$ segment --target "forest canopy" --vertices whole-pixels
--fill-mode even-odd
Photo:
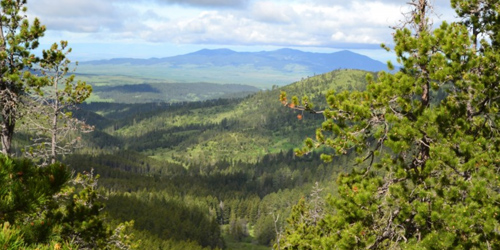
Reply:
[[[37,58],[33,52],[46,28],[36,19],[30,23],[25,15],[25,0],[2,0],[0,50],[0,134],[2,145],[0,160],[0,248],[35,249],[117,248],[172,249],[265,248],[273,245],[278,249],[307,249],[468,248],[500,249],[499,234],[499,113],[499,2],[491,0],[452,0],[451,4],[460,21],[435,25],[432,20],[432,7],[428,0],[411,0],[412,9],[394,31],[394,47],[382,46],[397,56],[398,70],[389,62],[389,72],[370,72],[343,69],[307,78],[285,87],[259,92],[245,98],[223,99],[184,103],[151,103],[141,104],[95,103],[80,105],[81,110],[69,110],[65,105],[83,102],[90,94],[91,88],[70,75],[67,42],[61,41]],[[68,138],[58,135],[59,128],[72,128],[67,121],[85,116],[96,131],[87,135],[72,129]],[[61,155],[68,152],[59,142],[79,141],[84,146],[72,154]],[[292,151],[293,147],[315,130],[314,138],[308,138],[302,148]],[[50,127],[19,130],[21,123]],[[32,160],[10,157],[23,152]],[[29,143],[40,135],[41,141],[36,147]],[[285,108],[275,102],[281,90],[280,99]]]
[[[499,140],[500,72],[499,14],[500,2],[493,0],[452,0],[451,4],[460,20],[452,23],[445,22],[433,29],[431,0],[414,0],[409,3],[412,9],[406,16],[402,27],[394,29],[394,51],[402,68],[395,74],[380,72],[376,81],[369,74],[367,91],[331,92],[325,97],[329,108],[321,111],[315,109],[305,96],[301,104],[296,96],[289,103],[285,91],[279,99],[290,108],[324,114],[325,122],[317,129],[315,139],[306,139],[304,147],[296,151],[296,155],[304,155],[319,147],[333,148],[334,153],[321,155],[326,162],[335,161],[337,156],[352,152],[359,154],[357,167],[351,172],[342,174],[338,180],[338,195],[328,199],[327,204],[334,212],[322,215],[321,220],[311,218],[315,213],[311,204],[301,202],[294,207],[285,235],[276,247],[287,249],[319,249],[396,248],[441,249],[458,248],[496,249],[500,247],[499,187],[498,172],[500,168]]]

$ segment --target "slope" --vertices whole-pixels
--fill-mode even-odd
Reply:
[[[207,247],[222,246],[224,237],[229,246],[239,250],[245,245],[253,248],[255,243],[270,246],[275,236],[275,213],[286,219],[290,211],[291,205],[312,192],[314,182],[319,182],[329,190],[335,189],[334,181],[338,173],[349,166],[350,156],[346,155],[332,164],[324,164],[315,153],[298,160],[289,149],[301,145],[301,141],[313,131],[324,119],[321,115],[302,114],[303,120],[297,120],[298,113],[279,104],[278,97],[281,90],[286,90],[289,94],[308,95],[318,107],[322,106],[325,91],[332,88],[338,91],[366,88],[365,75],[373,73],[356,70],[337,70],[329,73],[308,78],[284,87],[260,92],[244,99],[224,99],[176,104],[162,103],[134,104],[99,103],[85,104],[77,114],[96,126],[96,132],[83,136],[86,145],[76,154],[63,159],[78,172],[93,168],[102,176],[100,183],[110,197],[107,201],[107,211],[115,220],[134,220],[137,233],[145,244],[154,248],[167,244],[194,244]],[[283,225],[284,219],[277,223]]]
[[[278,152],[290,149],[296,146],[320,124],[324,118],[320,115],[312,115],[302,114],[305,119],[297,120],[298,112],[280,106],[277,98],[281,90],[287,91],[290,95],[309,96],[313,103],[320,105],[325,102],[323,97],[328,89],[335,89],[339,91],[365,88],[365,75],[369,72],[357,70],[337,70],[332,72],[308,78],[284,87],[259,92],[247,98],[227,100],[222,99],[202,102],[175,104],[145,104],[141,106],[142,112],[133,112],[132,105],[106,104],[87,104],[81,108],[90,109],[113,121],[105,127],[100,122],[101,131],[122,142],[122,148],[137,151],[157,159],[188,163],[204,161],[213,162],[219,159],[228,159],[254,162],[265,154]]]

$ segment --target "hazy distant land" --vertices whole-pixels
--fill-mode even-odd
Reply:
[[[221,49],[211,50],[205,49],[193,53],[172,57],[143,59],[119,58],[104,60],[81,62],[78,67],[78,78],[94,85],[94,94],[90,101],[139,102],[164,101],[170,102],[206,100],[215,98],[236,97],[257,91],[261,89],[271,89],[273,85],[282,86],[312,76],[338,69],[356,69],[374,72],[387,69],[386,65],[369,57],[348,51],[343,51],[332,53],[313,53],[290,49],[282,49],[274,51],[250,52],[237,52],[227,49]],[[220,84],[232,84],[223,86]]]

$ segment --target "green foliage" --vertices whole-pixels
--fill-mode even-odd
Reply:
[[[159,237],[144,230],[145,231],[135,231],[134,234],[136,238],[140,241],[137,248],[140,249],[158,249],[181,250],[188,249],[197,250],[208,250],[213,248],[207,247],[203,247],[196,242],[192,241],[178,241],[171,239],[167,239]]]
[[[43,57],[40,61],[39,65],[42,75],[47,79],[47,86],[37,90],[32,93],[26,103],[25,112],[31,115],[26,115],[22,121],[23,128],[32,131],[33,135],[32,142],[25,152],[26,156],[37,160],[41,166],[51,163],[55,163],[58,156],[71,152],[78,142],[80,137],[74,136],[78,132],[82,133],[92,131],[91,127],[86,125],[84,122],[73,117],[71,110],[77,104],[84,102],[90,95],[92,91],[92,87],[84,82],[74,82],[75,75],[68,76],[70,69],[70,61],[66,55],[71,52],[66,41],[61,41],[59,45],[55,43],[49,50],[43,50]]]
[[[285,233],[286,241],[281,243],[284,245],[279,246],[283,249],[294,249],[298,248],[303,249],[314,249],[313,245],[311,242],[316,240],[317,236],[320,232],[319,228],[316,223],[312,220],[310,212],[308,206],[308,204],[303,197],[292,209],[292,211],[288,219],[287,229]]]
[[[43,57],[39,63],[43,75],[47,77],[52,88],[53,86],[52,92],[48,92],[42,96],[47,96],[49,93],[52,100],[57,101],[64,107],[71,105],[83,103],[90,95],[92,91],[92,87],[84,82],[80,81],[74,82],[75,78],[75,75],[66,76],[70,71],[69,67],[71,62],[66,56],[71,52],[71,48],[68,48],[68,41],[61,41],[60,44],[54,43],[49,50],[43,50]]]
[[[195,241],[200,245],[204,247],[218,248],[224,248],[224,242],[220,234],[220,228],[214,218],[208,218],[200,209],[193,206],[187,207],[182,201],[165,196],[161,196],[157,194],[139,192],[137,193],[110,196],[107,202],[108,205],[106,210],[112,217],[123,220],[134,219],[136,228],[140,230],[147,230],[159,238],[170,239],[177,241]],[[120,209],[127,203],[127,209]]]
[[[283,237],[287,240],[278,242],[273,247],[280,249],[315,249],[313,242],[319,241],[317,235],[322,234],[321,224],[320,224],[325,217],[325,215],[333,211],[325,211],[324,197],[321,196],[322,189],[317,182],[316,184],[311,192],[309,199],[302,197],[295,206],[293,206],[292,210],[287,220],[288,224]]]
[[[336,169],[325,167],[315,153],[296,161],[290,149],[323,121],[322,117],[314,118],[293,110],[279,111],[285,108],[272,105],[280,89],[275,88],[240,99],[223,99],[176,104],[152,103],[134,105],[110,103],[95,103],[80,105],[86,110],[73,112],[74,118],[85,118],[99,130],[94,133],[81,136],[85,145],[77,154],[61,158],[79,172],[88,171],[62,183],[50,192],[36,186],[47,182],[39,172],[27,161],[21,179],[16,168],[1,177],[18,180],[28,192],[21,192],[19,188],[2,198],[0,217],[4,227],[0,245],[28,249],[74,249],[79,248],[124,249],[137,247],[143,249],[213,249],[243,245],[247,249],[261,249],[259,242],[268,246],[276,242],[276,232],[281,233],[292,206],[302,196],[310,191],[313,182],[318,181],[334,190],[331,182],[350,160],[348,151],[345,157],[335,160]],[[63,76],[69,73],[65,41],[45,51],[42,59],[36,59],[45,74],[39,85],[50,83],[62,83],[47,93],[48,88],[33,88],[31,92],[48,98],[48,103],[61,102],[82,102],[90,92],[88,86],[78,82],[76,88],[68,87],[76,78]],[[303,104],[309,110],[323,108],[319,101],[329,94],[326,90],[334,87],[337,91],[365,89],[364,71],[338,70],[327,74],[306,78],[282,89],[289,93],[309,97],[303,100],[293,99],[295,105]],[[105,79],[100,80],[113,81],[114,87],[102,82],[97,82],[99,93],[109,92],[127,101],[137,98],[159,99],[156,89],[164,92],[176,88],[171,94],[189,93],[200,85],[194,84],[177,89],[178,84],[165,85],[161,82],[147,79],[114,77]],[[193,93],[188,101],[207,98],[241,90],[242,86],[231,85],[235,88],[222,90],[217,85],[212,93]],[[18,147],[34,135],[24,131],[18,135]],[[18,197],[17,208],[11,212],[2,209],[12,206],[9,196]],[[94,167],[101,176],[100,183],[104,190],[97,190],[97,180],[90,171]],[[220,228],[226,228],[232,244],[225,244]],[[15,186],[2,184],[0,194]],[[92,76],[79,74],[77,79],[97,79]],[[37,170],[46,171],[62,164],[54,164]],[[98,194],[102,191],[107,192],[109,199],[104,199]],[[25,188],[29,183],[26,173],[35,188]],[[129,92],[139,89],[141,96]],[[129,83],[140,84],[135,86],[123,86]],[[332,151],[326,150],[321,152],[326,155]],[[54,183],[58,177],[53,172]],[[73,138],[78,138],[79,134],[72,134]],[[305,116],[300,121],[297,115]],[[60,120],[56,125],[64,125]]]
[[[499,218],[498,170],[500,158],[499,104],[498,65],[500,57],[496,31],[500,29],[497,17],[498,1],[451,1],[462,21],[449,24],[445,22],[432,31],[428,15],[430,7],[428,1],[411,1],[415,9],[411,12],[410,25],[414,30],[406,28],[397,29],[394,35],[395,45],[394,50],[403,69],[394,74],[381,72],[377,80],[371,80],[366,91],[332,92],[325,96],[329,107],[323,112],[325,120],[315,140],[309,138],[297,154],[306,154],[319,145],[334,149],[334,153],[322,158],[328,160],[345,153],[354,152],[359,153],[358,168],[338,177],[339,197],[329,198],[327,208],[336,211],[326,215],[318,225],[303,231],[303,218],[295,215],[306,212],[305,203],[299,203],[294,210],[288,234],[281,243],[292,249],[339,248],[343,249],[376,248],[444,249],[459,248],[493,249],[500,247]]]
[[[259,220],[257,220],[256,226],[258,229],[256,233],[256,238],[259,243],[259,244],[271,246],[276,237],[274,219],[272,215],[265,215],[260,217],[259,216]]]
[[[100,212],[104,205],[98,200],[97,181],[98,176],[94,177],[92,172],[88,173],[78,174],[72,182],[79,191],[70,196],[68,204],[66,204],[63,210],[56,214],[56,217],[62,222],[60,235],[64,238],[71,239],[81,247],[88,248],[102,248],[106,246],[111,233],[106,227]]]
[[[103,206],[98,200],[95,178],[90,173],[77,176],[70,186],[70,170],[60,163],[52,164],[42,168],[35,166],[31,161],[24,159],[12,159],[1,156],[0,161],[0,220],[3,228],[0,234],[0,245],[12,249],[22,246],[21,248],[52,249],[57,245],[62,249],[85,248],[116,249],[128,249],[133,245],[126,232],[133,224],[127,223],[118,226],[114,232],[104,223],[105,219],[100,212]]]
[[[11,153],[11,142],[13,137],[16,121],[20,115],[20,111],[21,97],[25,96],[27,92],[30,88],[39,88],[45,84],[44,79],[30,73],[29,70],[39,59],[31,52],[37,48],[39,44],[38,39],[43,36],[45,28],[36,17],[31,25],[27,17],[24,13],[27,11],[26,0],[15,1],[7,0],[1,0],[0,5],[1,9],[0,14],[2,32],[0,32],[0,107],[1,111],[0,124],[0,136],[2,149],[2,154],[7,155]]]
[[[87,102],[102,102],[107,101],[117,103],[135,103],[166,102],[171,103],[201,101],[223,98],[223,99],[240,98],[245,97],[260,90],[258,88],[246,85],[230,84],[196,83],[175,83],[151,81],[144,83],[144,79],[139,79],[141,83],[122,85],[117,85],[113,84],[107,85],[97,85],[93,87],[94,91],[92,96]],[[131,79],[124,79],[121,84],[127,83]],[[87,79],[87,77],[83,77],[79,74],[78,79]],[[94,78],[90,77],[87,81],[90,81]],[[103,75],[99,78],[106,78]],[[107,76],[111,79],[115,77]]]
[[[23,240],[28,244],[46,241],[51,235],[54,228],[55,221],[53,212],[57,205],[53,199],[67,183],[71,174],[65,166],[59,164],[50,165],[44,168],[37,168],[28,160],[19,160],[0,157],[0,163],[1,167],[0,172],[0,220],[18,228],[23,236]]]
[[[3,249],[23,249],[30,250],[28,249],[45,250],[66,250],[79,249],[78,246],[68,242],[58,242],[54,240],[46,243],[42,243],[31,245],[25,243],[23,235],[21,229],[12,226],[7,222],[5,222],[2,227],[0,233],[0,247]]]
[[[282,112],[284,108],[273,105],[280,90],[276,89],[270,91],[263,91],[243,99],[222,99],[199,102],[171,104],[159,103],[139,104],[135,105],[125,104],[95,103],[80,105],[81,109],[92,111],[102,116],[97,116],[89,112],[75,112],[75,116],[100,129],[98,133],[89,134],[84,136],[85,141],[84,145],[87,149],[94,148],[98,151],[105,145],[106,150],[114,150],[118,144],[122,148],[137,151],[163,161],[202,162],[206,161],[214,163],[221,159],[231,159],[252,162],[267,154],[292,149],[294,145],[300,143],[310,130],[318,126],[323,121],[323,117],[311,117],[304,115],[304,119],[298,121],[297,116],[300,112],[289,110]],[[367,72],[354,70],[338,70],[327,74],[311,77],[282,88],[291,94],[306,94],[310,103],[319,103],[327,93],[327,88],[334,88],[340,91],[347,89],[364,89],[366,84],[365,77]]]
[[[232,210],[231,216],[230,217],[229,226],[228,231],[229,229],[229,234],[235,239],[239,241],[248,236],[247,223],[246,219],[238,218],[236,216],[236,211]]]
[[[274,242],[275,235],[274,224],[260,223],[262,217],[268,217],[272,222],[272,213],[280,217],[278,226],[282,227],[292,205],[312,187],[310,183],[316,180],[331,181],[336,178],[332,168],[324,168],[317,154],[294,160],[292,152],[265,156],[257,163],[228,162],[222,161],[212,164],[203,165],[199,164],[193,165],[187,170],[178,165],[166,164],[128,151],[114,155],[104,155],[95,157],[74,155],[68,157],[68,162],[79,172],[93,165],[101,175],[100,184],[110,192],[105,211],[113,218],[119,220],[134,220],[136,229],[145,231],[169,241],[191,241],[201,245],[201,242],[212,242],[217,238],[207,239],[209,235],[220,235],[220,228],[212,225],[212,221],[227,229],[227,233],[240,238],[241,242],[258,243],[257,237],[262,237],[264,243]],[[229,236],[228,242],[234,242],[233,237]],[[266,231],[267,242],[263,239]],[[246,227],[249,236],[244,232]],[[238,232],[240,224],[242,231]],[[179,171],[181,167],[184,171]]]
[[[259,240],[269,246],[276,242],[276,226],[281,230],[293,204],[302,196],[310,191],[312,184],[317,181],[334,188],[331,182],[350,160],[348,155],[335,160],[336,169],[325,167],[315,152],[299,160],[294,157],[291,147],[303,139],[309,130],[321,124],[323,117],[298,120],[296,111],[279,112],[283,107],[273,107],[278,89],[271,91],[265,91],[243,99],[225,99],[179,104],[152,103],[148,104],[128,104],[100,103],[84,104],[74,115],[94,125],[98,131],[81,136],[87,145],[75,154],[66,156],[64,161],[78,172],[90,172],[93,167],[101,177],[99,182],[110,198],[104,201],[109,218],[113,218],[116,222],[134,220],[134,234],[141,242],[135,244],[141,248],[192,249],[219,246],[222,236],[220,228],[226,228],[227,248],[244,246],[250,249],[261,247]],[[307,93],[310,102],[317,103],[327,93],[326,88],[336,88],[340,90],[348,88],[364,89],[365,83],[359,83],[367,72],[360,71],[340,70],[325,75],[310,77],[285,88],[292,93]],[[74,222],[75,232],[81,229],[83,223]],[[280,218],[275,225],[272,214]],[[311,86],[315,91],[309,91],[303,86]]]
[[[54,195],[58,193],[67,182],[70,176],[70,172],[64,165],[58,164],[54,164],[44,168],[38,168],[34,167],[31,161],[23,159],[20,160],[7,158],[2,156],[0,160],[1,167],[0,174],[1,189],[0,194],[0,219],[7,221],[12,224],[17,221],[28,220],[26,221],[44,219],[37,215],[39,207],[49,206]],[[26,216],[34,216],[30,220]]]
[[[19,230],[14,229],[16,228],[12,228],[8,222],[4,222],[1,229],[0,236],[0,247],[3,249],[21,249],[25,244],[22,236],[22,232]]]

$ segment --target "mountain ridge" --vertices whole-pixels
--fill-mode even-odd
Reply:
[[[366,56],[350,51],[346,50],[330,53],[306,52],[299,50],[285,48],[272,51],[248,52],[238,52],[224,48],[222,49],[203,49],[191,53],[169,57],[144,59],[128,58],[114,58],[110,59],[81,62],[80,65],[122,65],[127,64],[136,66],[161,65],[174,68],[188,65],[192,65],[206,67],[217,67],[250,65],[261,68],[267,67],[283,71],[289,71],[294,68],[299,67],[305,68],[309,71],[318,74],[325,73],[337,69],[356,69],[370,71],[375,71],[386,70],[387,66],[383,63]]]

